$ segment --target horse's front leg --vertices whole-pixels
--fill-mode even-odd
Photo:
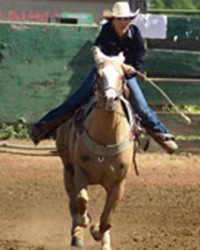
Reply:
[[[108,189],[107,192],[107,197],[103,212],[101,216],[99,225],[98,226],[96,225],[91,227],[91,231],[93,238],[97,241],[102,241],[102,245],[106,245],[107,243],[107,246],[102,248],[102,249],[112,249],[110,248],[109,248],[110,242],[109,234],[105,234],[110,231],[109,230],[111,226],[113,214],[118,203],[122,197],[124,189],[125,181],[126,180],[121,180],[113,184],[112,188]]]
[[[86,174],[81,168],[77,167],[75,171],[74,181],[75,181],[76,194],[77,194],[76,198],[77,202],[77,210],[76,219],[76,224],[82,227],[87,227],[89,224],[91,220],[91,219],[88,213],[88,203],[89,199],[87,189],[88,183]]]
[[[74,183],[74,168],[72,164],[68,163],[64,166],[64,181],[65,189],[69,197],[69,204],[70,214],[72,219],[71,238],[72,236],[71,243],[72,246],[81,247],[84,245],[83,230],[83,229],[76,224],[75,218],[77,213],[76,194]]]

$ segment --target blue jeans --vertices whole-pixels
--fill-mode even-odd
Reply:
[[[153,130],[154,132],[163,133],[169,133],[169,132],[165,126],[160,122],[160,120],[153,110],[151,109],[146,100],[139,85],[138,84],[136,77],[131,77],[133,78],[128,79],[128,86],[131,92],[130,97],[131,107],[132,105],[133,109],[140,117],[142,119],[141,122],[144,127],[144,128]]]
[[[78,108],[87,102],[87,101],[92,94],[96,72],[96,68],[93,68],[88,76],[82,84],[80,88],[72,95],[59,106],[42,117],[35,125],[37,127],[45,123],[61,117],[68,113],[74,112]],[[136,77],[131,77],[133,78],[128,79],[128,86],[131,92],[130,99],[131,104],[135,112],[140,116],[142,120],[142,124],[146,129],[150,129],[156,132],[164,133],[168,133],[168,131],[165,127],[160,121],[158,117],[149,106],[137,82]]]

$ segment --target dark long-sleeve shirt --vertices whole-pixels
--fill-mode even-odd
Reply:
[[[106,22],[108,23],[104,24],[101,30],[99,35],[96,40],[95,43],[96,46],[99,46],[103,53],[104,53],[109,56],[116,56],[119,52],[123,51],[125,58],[125,63],[126,63],[133,66],[136,70],[140,70],[143,68],[143,64],[145,52],[144,40],[141,35],[139,30],[135,25],[131,24],[129,27],[127,34],[122,38],[119,37],[115,31],[113,27],[111,22]]]

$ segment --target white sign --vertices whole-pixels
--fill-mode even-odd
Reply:
[[[139,29],[141,33],[144,38],[153,39],[166,39],[167,35],[167,16],[162,15],[148,14],[139,14],[134,20],[133,22]]]

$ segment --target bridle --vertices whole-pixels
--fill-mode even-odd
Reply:
[[[115,94],[113,100],[113,102],[117,103],[121,98],[123,96],[125,87],[127,82],[125,77],[123,74],[122,79],[119,80],[123,82],[119,83],[121,84],[121,86],[120,90],[117,90],[115,87],[111,86],[104,86],[106,85],[102,84],[102,81],[104,81],[102,74],[101,74],[98,72],[97,72],[95,84],[95,88],[97,95],[99,98],[99,103],[101,107],[105,107],[107,99],[106,92],[110,91],[110,90],[114,92]],[[114,111],[113,109],[112,111]]]
[[[113,102],[118,103],[120,102],[124,104],[123,102],[125,98],[124,99],[124,94],[127,82],[124,74],[120,76],[120,85],[119,89],[118,89],[111,85],[105,86],[102,81],[104,81],[103,76],[98,70],[97,72],[95,81],[95,85],[94,85],[97,98],[97,104],[92,108],[97,109],[103,108],[106,111],[111,112],[115,112],[115,114],[118,114],[123,117],[127,115],[123,111],[119,110],[119,111],[114,108],[118,105],[113,105],[114,107],[113,109],[107,110],[105,108],[107,100],[106,92],[111,91],[115,92]],[[80,134],[80,138],[85,145],[94,153],[98,156],[98,160],[103,159],[106,157],[113,156],[119,154],[129,146],[131,142],[134,138],[131,130],[129,132],[125,137],[123,141],[117,144],[105,145],[100,144],[91,137],[87,129],[83,126]],[[135,169],[136,174],[138,175],[137,165],[135,159],[135,153],[134,151],[133,161]]]

